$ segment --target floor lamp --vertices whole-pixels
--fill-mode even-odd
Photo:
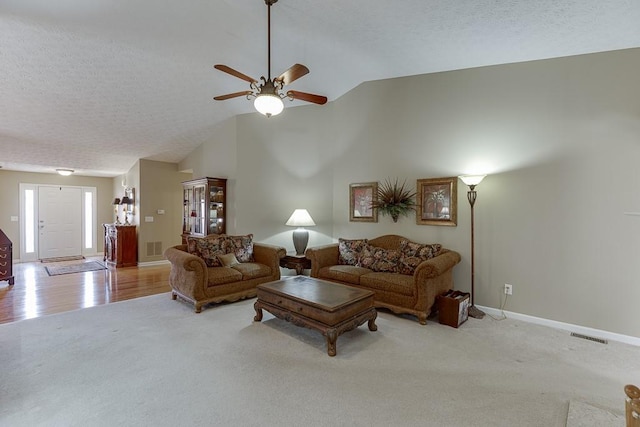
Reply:
[[[469,190],[467,194],[471,209],[471,305],[469,308],[469,316],[475,318],[482,319],[486,314],[474,305],[474,267],[475,269],[474,260],[475,256],[474,251],[474,206],[477,195],[475,188],[483,179],[487,175],[474,175],[472,176],[460,176],[460,178],[465,184],[469,186]]]

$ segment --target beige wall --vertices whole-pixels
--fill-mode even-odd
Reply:
[[[476,210],[476,304],[499,308],[504,282],[514,285],[505,309],[528,315],[639,337],[640,327],[633,317],[640,296],[639,273],[635,267],[639,252],[640,212],[637,160],[640,156],[640,87],[637,83],[637,71],[640,67],[640,48],[590,55],[448,72],[365,83],[323,108],[313,105],[286,109],[282,115],[268,119],[256,114],[240,115],[221,132],[219,140],[204,145],[180,164],[180,169],[192,168],[195,176],[228,176],[234,196],[230,232],[253,232],[258,239],[292,247],[290,229],[283,224],[295,207],[307,207],[318,225],[311,230],[310,246],[320,244],[342,237],[372,237],[387,233],[400,234],[421,242],[439,242],[462,253],[463,261],[455,270],[456,288],[470,290],[470,218],[465,185],[458,183],[458,227],[416,226],[414,215],[394,223],[386,216],[377,223],[351,223],[348,216],[348,183],[378,181],[397,177],[415,185],[415,179],[484,172],[490,174],[478,187]],[[228,163],[214,154],[221,145],[227,153],[235,146],[236,156]]]
[[[138,233],[138,259],[140,263],[164,260],[163,252],[166,248],[181,243],[182,221],[182,181],[190,179],[191,175],[178,172],[177,164],[145,160],[140,160],[139,165],[140,178],[136,196],[139,201],[136,208],[136,218],[139,224]],[[164,214],[159,214],[157,210],[164,210]],[[147,217],[153,221],[146,221]]]

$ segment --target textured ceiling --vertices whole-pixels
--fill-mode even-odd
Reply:
[[[219,62],[256,78],[267,74],[266,7],[263,0],[0,0],[0,165],[5,169],[52,173],[57,168],[70,168],[83,175],[113,176],[125,173],[139,158],[177,162],[202,143],[212,139],[217,123],[235,115],[254,111],[251,102],[242,97],[218,103],[212,96],[249,89],[246,82],[212,69]],[[281,0],[272,7],[272,74],[276,76],[295,63],[305,64],[312,72],[287,88],[325,95],[332,101],[363,82],[387,78],[636,47],[640,47],[640,0]],[[306,105],[303,101],[285,102],[285,108]]]

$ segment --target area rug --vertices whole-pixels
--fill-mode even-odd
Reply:
[[[106,266],[102,262],[98,261],[91,261],[87,262],[68,265],[56,266],[48,266],[44,268],[50,276],[62,275],[67,274],[84,272],[102,270],[106,269]]]
[[[54,257],[50,258],[46,258],[40,259],[40,262],[45,263],[55,262],[68,261],[84,259],[85,257],[81,255],[77,255],[77,256]]]

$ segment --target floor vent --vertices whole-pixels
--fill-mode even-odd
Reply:
[[[607,340],[595,337],[585,335],[577,333],[571,333],[571,336],[588,340],[596,342],[603,344],[607,344],[608,342]]]
[[[154,256],[161,255],[163,254],[162,247],[162,243],[163,242],[160,241],[156,242],[147,242],[146,245],[146,255],[149,256]]]

